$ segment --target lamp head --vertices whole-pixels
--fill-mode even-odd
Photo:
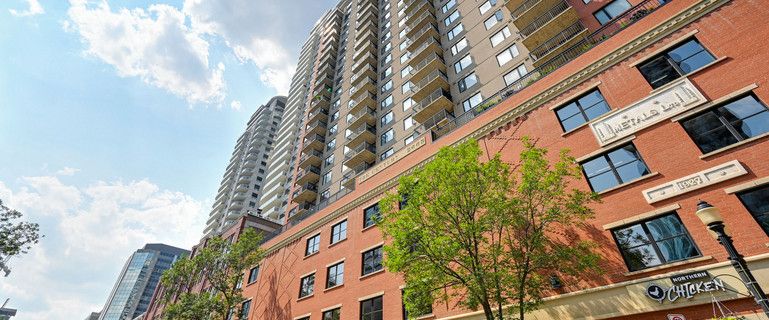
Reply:
[[[718,208],[714,207],[708,203],[702,200],[700,200],[697,206],[696,216],[707,226],[719,223],[723,223],[723,219]]]

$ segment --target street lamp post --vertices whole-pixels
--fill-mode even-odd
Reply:
[[[697,207],[696,215],[715,235],[720,244],[724,246],[728,254],[732,265],[737,272],[744,283],[753,296],[757,304],[761,306],[765,314],[769,317],[769,302],[766,295],[755,279],[748,267],[746,262],[743,257],[736,249],[731,238],[726,232],[724,223],[719,211],[717,208],[704,201],[700,200]]]

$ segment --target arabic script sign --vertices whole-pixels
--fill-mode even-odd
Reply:
[[[603,146],[631,135],[643,129],[695,107],[707,101],[700,91],[685,77],[665,89],[641,100],[629,106],[610,113],[592,122],[590,126],[600,145]]]

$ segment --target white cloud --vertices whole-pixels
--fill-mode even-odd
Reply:
[[[219,103],[224,99],[226,87],[223,77],[224,63],[213,64],[209,62],[209,43],[204,39],[202,34],[187,26],[185,14],[172,6],[161,4],[154,4],[145,9],[140,8],[112,10],[107,2],[102,0],[92,4],[85,0],[70,0],[71,6],[68,11],[69,22],[64,23],[65,30],[77,30],[87,47],[86,53],[115,67],[119,75],[125,77],[139,77],[146,82],[184,98],[191,103]]]
[[[26,0],[28,7],[26,10],[19,11],[14,9],[9,9],[9,12],[13,15],[19,17],[24,17],[37,15],[45,13],[44,9],[41,5],[38,0]]]
[[[118,181],[108,182],[100,181],[84,187],[65,184],[55,176],[23,177],[15,189],[0,180],[0,197],[9,206],[22,212],[26,219],[40,223],[45,238],[27,254],[10,260],[12,272],[9,278],[0,281],[0,292],[11,298],[11,306],[25,306],[21,319],[81,319],[90,312],[101,309],[124,262],[132,252],[145,244],[158,242],[188,248],[198,241],[205,221],[208,204],[181,193],[163,189],[147,180],[124,182]]]
[[[61,176],[72,176],[81,170],[79,169],[70,167],[66,167],[66,166],[56,172],[55,174]]]
[[[230,105],[230,106],[233,110],[240,111],[242,107],[242,106],[241,102],[237,100],[233,100]]]

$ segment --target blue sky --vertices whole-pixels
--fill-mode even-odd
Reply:
[[[282,1],[266,0],[87,1],[0,0],[0,199],[40,224],[46,237],[30,254],[11,260],[12,275],[0,280],[0,298],[10,298],[10,306],[19,309],[18,319],[79,319],[101,308],[127,255],[147,242],[163,242],[188,248],[199,238],[211,201],[236,140],[254,109],[274,95],[286,93],[302,40],[320,15],[336,1],[327,0]]]

